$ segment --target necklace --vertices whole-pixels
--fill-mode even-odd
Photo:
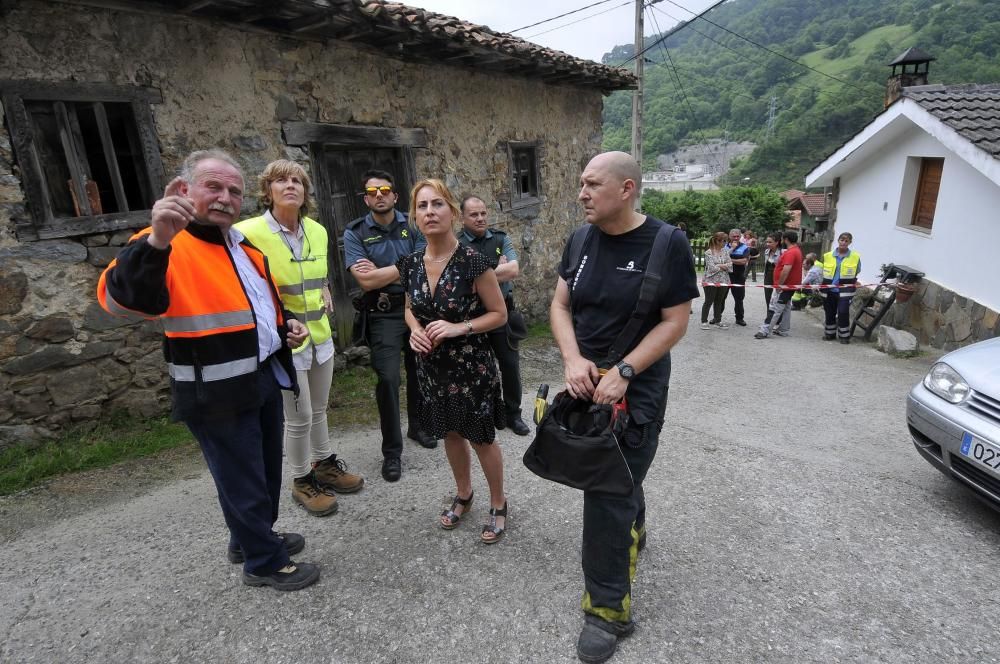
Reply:
[[[425,253],[425,257],[429,262],[434,263],[442,263],[447,261],[453,255],[455,251],[458,247],[458,243],[457,243],[450,252],[441,258],[435,259],[432,258]]]

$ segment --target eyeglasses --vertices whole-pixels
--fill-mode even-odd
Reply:
[[[366,195],[373,197],[380,193],[384,196],[386,196],[393,192],[393,187],[385,185],[386,186],[372,187],[366,187],[364,191]]]

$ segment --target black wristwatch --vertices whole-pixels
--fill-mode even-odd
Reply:
[[[633,367],[629,364],[622,360],[617,363],[616,366],[619,371],[620,376],[626,380],[630,380],[635,377],[636,373]]]

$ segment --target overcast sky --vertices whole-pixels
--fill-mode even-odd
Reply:
[[[635,0],[607,0],[598,5],[566,17],[515,33],[518,37],[583,58],[598,61],[617,44],[631,44],[634,39]],[[594,3],[600,0],[402,0],[405,4],[457,17],[470,22],[487,25],[495,31],[508,32]],[[679,20],[690,20],[694,15],[681,7],[698,14],[716,0],[664,0],[646,11],[644,34],[649,35],[668,30]],[[650,16],[655,16],[660,31]]]

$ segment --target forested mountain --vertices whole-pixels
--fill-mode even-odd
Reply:
[[[656,155],[712,137],[754,141],[761,146],[727,175],[729,182],[745,179],[778,187],[801,187],[804,174],[881,112],[889,62],[913,45],[938,59],[930,65],[929,83],[1000,83],[1000,0],[732,0],[709,13],[706,20],[695,20],[645,53],[644,166],[652,168]],[[617,92],[606,99],[604,110],[604,144],[607,149],[630,150],[631,92]],[[647,31],[674,18],[692,17],[671,0],[652,3],[646,13]],[[619,46],[603,58],[608,65],[632,61],[633,45]],[[766,130],[772,98],[775,110],[771,133]],[[656,36],[646,38],[646,45],[656,42]]]

